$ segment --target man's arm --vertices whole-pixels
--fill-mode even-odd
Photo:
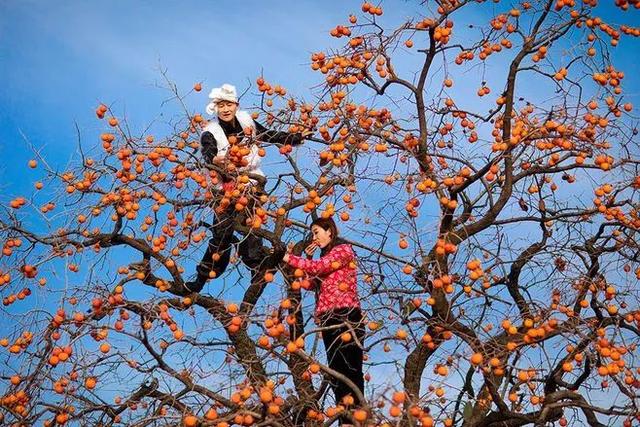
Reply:
[[[216,157],[221,158],[225,157],[229,148],[229,144],[226,138],[216,138],[215,135],[216,129],[209,128],[210,124],[204,128],[200,138],[201,151],[204,158],[207,163],[214,163]]]
[[[205,161],[209,164],[213,162],[213,158],[217,155],[218,151],[216,140],[211,132],[207,131],[202,133],[200,140],[200,149],[203,157]]]
[[[302,144],[304,140],[302,134],[298,133],[293,133],[270,130],[265,127],[259,123],[255,122],[256,125],[257,135],[261,141],[270,143],[290,145],[294,146]]]

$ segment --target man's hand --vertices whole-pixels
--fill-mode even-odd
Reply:
[[[302,139],[303,138],[304,139],[314,134],[314,131],[312,130],[307,129],[301,132]]]
[[[225,163],[226,161],[226,156],[216,155],[212,160],[213,163],[217,165],[220,165]]]

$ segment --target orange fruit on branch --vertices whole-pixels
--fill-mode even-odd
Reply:
[[[184,417],[183,421],[183,425],[186,427],[194,427],[197,425],[198,421],[197,417],[196,417],[192,415],[188,415]]]
[[[479,365],[482,363],[484,359],[482,354],[480,353],[474,353],[470,358],[470,362],[474,365]]]

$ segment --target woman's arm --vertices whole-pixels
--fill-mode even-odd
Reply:
[[[342,244],[335,247],[326,255],[317,260],[307,259],[294,255],[290,254],[285,258],[285,262],[295,268],[299,268],[309,274],[314,275],[326,275],[347,265],[356,258],[350,245],[346,245]]]

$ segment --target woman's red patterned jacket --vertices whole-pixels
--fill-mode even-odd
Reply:
[[[320,289],[315,311],[316,317],[329,310],[340,308],[360,308],[360,301],[358,296],[355,255],[350,244],[339,244],[332,248],[328,253],[317,260],[306,259],[299,256],[289,255],[288,264],[320,279]]]

